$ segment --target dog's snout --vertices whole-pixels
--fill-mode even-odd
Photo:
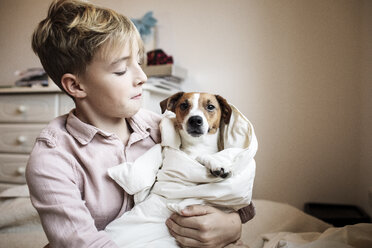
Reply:
[[[204,126],[203,118],[201,116],[195,115],[189,118],[187,122],[187,133],[194,137],[198,137],[204,134],[206,130]]]
[[[188,122],[190,126],[194,127],[198,127],[203,125],[203,121],[202,117],[198,116],[193,116],[189,118]]]

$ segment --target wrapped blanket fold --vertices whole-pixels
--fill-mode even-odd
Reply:
[[[162,143],[156,145],[132,163],[124,163],[109,169],[108,174],[128,193],[134,195],[135,207],[108,225],[105,230],[120,247],[177,247],[175,240],[171,237],[165,224],[166,220],[174,211],[178,212],[190,204],[208,204],[229,211],[237,210],[250,204],[255,173],[255,163],[254,159],[257,149],[257,142],[252,125],[235,107],[231,105],[233,111],[231,116],[230,123],[221,127],[221,138],[220,143],[223,149],[218,153],[211,155],[214,160],[224,165],[228,163],[232,169],[231,175],[225,179],[211,175],[208,169],[179,149],[180,145],[180,137],[173,124],[174,113],[166,111],[163,116],[160,126],[162,137]]]

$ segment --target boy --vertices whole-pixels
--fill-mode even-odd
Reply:
[[[140,66],[143,48],[139,34],[129,19],[111,10],[95,6],[86,2],[74,0],[59,0],[52,3],[49,9],[47,18],[40,22],[33,35],[32,48],[39,57],[44,69],[56,84],[75,101],[76,108],[67,115],[61,116],[52,121],[41,133],[37,139],[27,166],[26,177],[32,201],[40,216],[44,230],[52,247],[117,247],[102,230],[109,223],[133,207],[133,199],[108,177],[106,169],[124,162],[134,160],[160,141],[158,125],[160,117],[152,112],[140,109],[142,86],[147,79]],[[182,246],[197,247],[221,247],[238,239],[241,231],[241,223],[238,213],[226,214],[214,208],[205,206],[193,206],[185,211],[184,216],[173,215],[167,222],[170,232]],[[248,207],[240,211],[240,217],[244,216],[243,221],[251,218]]]

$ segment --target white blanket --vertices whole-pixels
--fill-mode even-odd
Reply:
[[[135,203],[134,208],[108,225],[105,230],[120,247],[177,247],[175,240],[169,233],[165,224],[166,220],[174,211],[178,212],[190,204],[208,204],[219,207],[227,211],[235,210],[247,206],[251,201],[253,184],[255,172],[255,165],[254,156],[257,150],[257,142],[252,125],[235,107],[231,106],[233,110],[232,116],[229,124],[222,127],[221,134],[221,139],[224,149],[212,156],[223,164],[230,163],[232,167],[232,174],[226,179],[212,176],[208,169],[179,150],[180,144],[179,134],[174,128],[172,120],[175,115],[171,112],[165,112],[161,123],[162,143],[156,145],[133,163],[125,163],[109,169],[109,175],[127,192],[134,195]]]

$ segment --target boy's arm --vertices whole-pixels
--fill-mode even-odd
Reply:
[[[252,202],[247,206],[245,207],[240,209],[237,211],[240,217],[242,224],[244,224],[252,219],[256,214],[255,207],[253,202]]]
[[[104,231],[98,231],[91,215],[83,200],[74,175],[73,167],[66,154],[59,152],[54,149],[43,149],[43,144],[36,143],[27,166],[26,175],[27,183],[29,187],[31,200],[34,206],[37,210],[40,216],[43,227],[51,247],[117,247],[117,245],[108,237]]]

